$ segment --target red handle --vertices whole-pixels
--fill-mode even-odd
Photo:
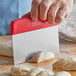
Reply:
[[[41,21],[41,20],[34,22],[32,22],[30,17],[24,17],[26,18],[22,18],[12,21],[10,27],[10,31],[11,35],[13,35],[26,32],[37,30],[50,27],[58,25],[56,24],[51,24],[53,25],[50,24],[46,21]]]

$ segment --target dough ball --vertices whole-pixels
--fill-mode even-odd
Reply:
[[[0,72],[0,76],[11,76],[11,74],[6,72]]]
[[[51,75],[47,72],[45,71],[40,72],[37,76],[53,76]]]
[[[57,76],[70,76],[72,75],[68,72],[64,71],[60,72],[58,72],[54,75]]]
[[[42,71],[46,71],[44,69],[40,68],[35,68],[33,69],[26,74],[26,76],[38,76],[36,75]]]
[[[76,59],[73,57],[66,57],[68,58],[63,58],[59,60],[53,64],[53,68],[55,69],[68,70],[76,70]]]
[[[44,70],[51,75],[52,75],[56,74],[54,73],[52,69],[52,71],[48,70]]]
[[[26,72],[32,70],[26,66],[15,66],[11,68],[11,72],[12,76],[17,76],[20,75],[18,76],[22,75],[26,75]]]
[[[34,55],[29,61],[30,62],[34,62],[38,63],[50,60],[54,58],[55,56],[55,54],[49,51],[45,51],[47,52],[42,52]]]

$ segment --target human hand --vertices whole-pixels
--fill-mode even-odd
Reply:
[[[44,21],[47,20],[49,20],[47,21],[51,24],[60,23],[64,18],[68,16],[71,11],[73,3],[73,0],[33,0],[32,4],[31,13],[31,18],[33,21],[37,21],[38,19],[38,18]]]

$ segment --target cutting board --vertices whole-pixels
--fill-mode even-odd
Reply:
[[[0,56],[0,61],[4,61],[3,62],[0,66],[0,71],[6,72],[10,72],[11,67],[13,67],[13,60],[12,62],[13,58],[5,57]],[[59,57],[55,57],[55,58],[49,61],[40,63],[36,64],[38,63],[28,63],[18,64],[20,65],[24,65],[28,64],[33,67],[39,67],[48,69],[53,62],[54,61],[57,59],[59,59]],[[72,76],[76,76],[76,71],[67,71],[70,72]],[[62,71],[58,69],[54,69],[54,72],[59,72]],[[8,63],[9,63],[9,64],[8,65]]]

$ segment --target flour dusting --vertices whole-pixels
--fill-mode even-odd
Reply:
[[[68,20],[64,20],[59,27],[59,32],[63,33],[69,36],[70,38],[70,36],[75,38],[76,36],[76,21],[75,23],[76,19],[72,20],[74,19],[66,19]]]
[[[74,5],[71,13],[69,17],[64,20],[63,21],[59,26],[59,31],[63,37],[66,38],[67,36],[68,39],[75,40],[76,42],[76,1],[74,0]],[[64,35],[65,36],[63,36],[63,35]]]

